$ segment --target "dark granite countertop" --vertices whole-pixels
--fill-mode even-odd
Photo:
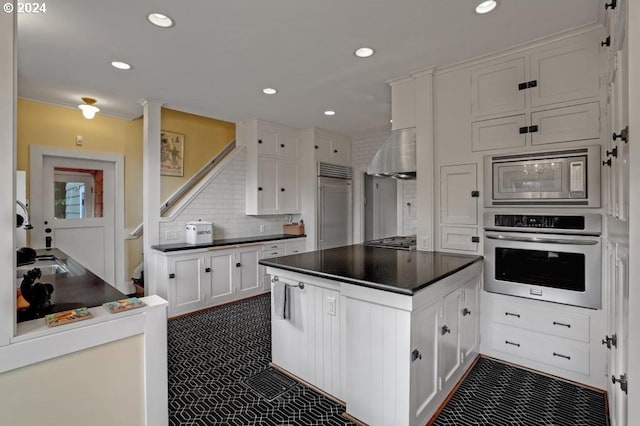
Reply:
[[[53,305],[45,309],[42,315],[58,312],[81,307],[92,307],[101,305],[106,302],[122,299],[127,296],[94,274],[64,252],[58,249],[45,250],[39,248],[36,255],[54,255],[70,269],[68,273],[52,275],[43,275],[38,282],[53,284],[54,290],[51,297]],[[17,314],[17,322],[27,321],[37,318],[36,313],[29,310],[19,310]]]
[[[276,235],[263,235],[247,237],[214,240],[212,243],[200,244],[190,244],[183,242],[179,243],[155,245],[151,248],[163,252],[168,252],[206,248],[237,245],[262,242],[306,237],[306,235],[274,234]]]
[[[371,247],[360,245],[353,245],[261,260],[260,264],[310,275],[407,295],[413,295],[418,291],[481,260],[481,256],[462,255],[442,252],[410,251]]]

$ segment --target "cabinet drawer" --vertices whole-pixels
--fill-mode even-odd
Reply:
[[[283,256],[285,255],[285,251],[282,249],[274,249],[270,250],[263,250],[262,253],[262,258],[265,259],[276,257]]]
[[[497,302],[493,308],[493,322],[535,331],[550,335],[566,338],[588,343],[590,341],[589,332],[589,317],[585,315],[541,308],[535,308],[523,304],[508,302]]]
[[[305,251],[305,241],[295,241],[293,242],[289,242],[285,243],[285,254],[288,255],[294,254],[301,253]]]
[[[284,250],[285,246],[285,242],[269,242],[264,245],[262,250],[265,252],[275,250]]]
[[[507,327],[495,323],[492,338],[492,348],[498,351],[534,361],[543,363],[589,376],[589,346],[546,337],[542,335],[513,327]]]

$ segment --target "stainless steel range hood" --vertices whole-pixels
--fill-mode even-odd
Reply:
[[[368,167],[367,173],[372,175],[387,176],[399,179],[416,179],[416,135],[415,128],[406,128],[404,129],[392,130],[388,139],[384,144],[377,152]]]

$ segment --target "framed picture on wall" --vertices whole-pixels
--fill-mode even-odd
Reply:
[[[177,176],[182,177],[184,174],[184,135],[166,131],[161,131],[161,176]]]

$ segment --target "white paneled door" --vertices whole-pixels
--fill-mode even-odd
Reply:
[[[42,223],[34,223],[34,230],[38,235],[37,240],[60,249],[78,261],[98,276],[115,286],[115,164],[111,162],[44,155],[41,188],[42,200],[31,200],[31,204],[41,203]]]

